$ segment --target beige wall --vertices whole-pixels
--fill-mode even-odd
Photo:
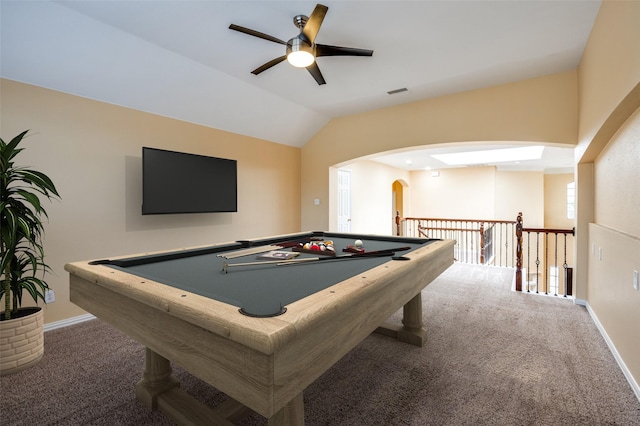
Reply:
[[[363,160],[342,165],[331,170],[331,174],[337,173],[338,169],[351,171],[351,232],[385,235],[394,235],[395,227],[392,195],[394,182],[398,180],[407,182],[409,178],[409,172],[397,169],[375,162]],[[333,209],[331,213],[331,224],[330,229],[337,229],[337,209]],[[337,193],[332,193],[332,204],[337,205]],[[410,201],[405,200],[405,205]],[[404,197],[408,197],[405,192]]]
[[[539,143],[576,145],[577,139],[577,74],[573,71],[539,78],[427,100],[335,119],[330,122],[302,148],[302,166],[305,172],[301,177],[302,185],[301,213],[303,229],[326,229],[329,225],[329,211],[335,206],[329,205],[319,209],[313,203],[314,198],[329,199],[329,168],[335,165],[373,154],[402,148],[453,143],[485,141],[529,141]]]
[[[589,307],[595,317],[600,328],[605,331],[607,341],[613,348],[614,353],[623,363],[623,370],[640,399],[638,383],[640,378],[640,331],[638,327],[640,320],[640,291],[633,289],[633,270],[640,271],[640,238],[619,232],[614,229],[592,222],[589,226],[589,245],[593,247],[589,252],[589,278],[588,299]]]
[[[633,288],[633,271],[640,271],[640,183],[640,110],[639,108],[614,137],[597,158],[594,164],[594,177],[595,219],[589,228],[589,252],[588,263],[589,281],[587,301],[635,380],[637,385],[640,377],[640,291]]]
[[[410,190],[412,202],[412,210],[405,215],[420,218],[495,219],[495,167],[478,167],[476,168],[460,168],[439,170],[439,176],[432,176],[432,171],[416,171],[411,173]]]
[[[565,190],[564,183],[567,175],[550,175],[566,177],[557,183],[553,178],[548,183],[543,172],[510,172],[498,171],[493,167],[456,168],[438,170],[439,176],[432,176],[432,171],[417,171],[407,172],[362,159],[339,168],[351,171],[353,200],[352,223],[354,232],[387,234],[393,231],[392,187],[394,180],[400,180],[406,185],[403,189],[405,200],[405,217],[504,220],[515,220],[518,212],[523,212],[526,227],[540,228],[544,226],[545,217],[562,212],[560,218],[554,217],[554,223],[560,223],[566,215],[566,198],[547,197],[547,192],[559,193]],[[573,225],[567,225],[564,229],[570,229]]]
[[[599,155],[594,164],[595,177],[594,182],[595,209],[595,222],[629,235],[640,237],[640,108],[625,123]],[[622,204],[625,208],[620,208]]]
[[[576,244],[578,297],[584,299],[619,361],[636,394],[640,399],[640,327],[640,292],[632,289],[632,272],[640,269],[640,216],[637,211],[640,204],[639,176],[638,172],[640,136],[637,110],[640,106],[640,33],[637,26],[640,21],[640,2],[632,1],[625,2],[605,0],[602,4],[578,70],[580,99],[579,142],[575,157],[581,162],[577,167],[578,204],[576,225],[577,239]],[[602,247],[602,259],[598,253]]]
[[[572,229],[574,226],[574,219],[567,219],[567,185],[575,180],[574,174],[546,174],[544,177],[544,202],[545,206],[544,221],[544,227],[558,229]]]
[[[496,219],[501,220],[516,220],[518,212],[523,212],[523,223],[525,227],[536,228],[540,228],[544,226],[544,218],[546,207],[544,196],[544,174],[541,172],[497,172],[496,179],[496,193],[495,197],[496,207]]]
[[[68,277],[62,266],[67,262],[147,251],[168,249],[299,231],[300,221],[300,149],[246,137],[6,80],[0,80],[2,138],[6,140],[29,128],[33,134],[23,142],[26,149],[19,159],[22,164],[30,165],[48,174],[58,187],[62,199],[48,206],[49,222],[45,229],[47,261],[53,269],[47,280],[56,294],[56,302],[45,306],[45,321],[49,323],[85,313],[69,302]],[[233,213],[141,216],[141,146],[148,146],[238,160],[239,212]]]
[[[579,142],[575,157],[583,162],[592,162],[616,130],[637,107],[637,101],[640,96],[640,38],[638,27],[640,20],[640,1],[604,0],[600,9],[582,58],[578,73],[580,119],[578,123],[579,129]],[[613,113],[620,108],[625,111],[620,111],[612,117]],[[631,99],[626,98],[631,95]]]

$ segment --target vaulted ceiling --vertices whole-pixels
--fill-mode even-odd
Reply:
[[[297,1],[1,1],[1,56],[0,69],[2,77],[300,148],[332,118],[388,106],[575,69],[578,65],[601,1],[580,0],[566,1],[530,0],[507,1],[323,1],[329,9],[316,39],[318,43],[375,50],[372,57],[323,57],[316,59],[327,83],[319,86],[306,70],[292,67],[285,61],[256,76],[250,72],[267,61],[284,54],[285,46],[228,29],[231,23],[263,32],[285,41],[298,34],[292,17],[311,14],[317,2]],[[390,96],[387,92],[403,88],[408,90]]]

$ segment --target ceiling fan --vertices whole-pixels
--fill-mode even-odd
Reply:
[[[293,18],[294,25],[301,30],[299,34],[286,42],[270,35],[233,24],[229,25],[230,29],[280,44],[286,45],[286,54],[272,60],[253,70],[252,74],[257,75],[286,59],[294,66],[307,69],[320,86],[326,83],[315,59],[324,56],[372,56],[373,50],[316,44],[315,40],[329,7],[319,4],[318,3],[310,16],[298,15]]]

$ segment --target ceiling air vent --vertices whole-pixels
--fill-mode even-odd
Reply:
[[[399,89],[398,89],[386,92],[389,94],[390,95],[391,95],[407,91],[409,90],[406,88],[401,88]]]

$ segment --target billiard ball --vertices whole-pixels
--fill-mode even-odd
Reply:
[[[360,240],[355,240],[354,245],[358,248],[362,248],[363,246],[363,242]]]

